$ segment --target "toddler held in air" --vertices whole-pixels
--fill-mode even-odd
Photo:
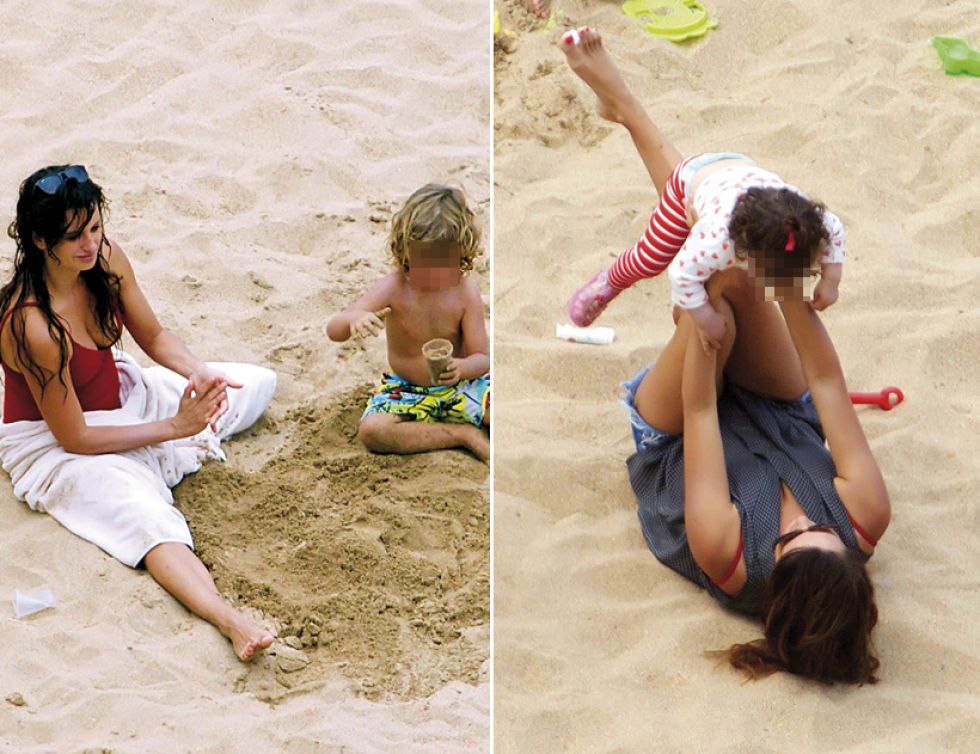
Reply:
[[[754,280],[770,299],[802,296],[803,279],[817,272],[820,277],[813,290],[812,306],[821,311],[837,300],[843,261],[846,255],[844,227],[838,217],[769,171],[762,169],[747,157],[737,153],[707,153],[684,159],[673,171],[642,239],[618,257],[611,267],[601,271],[572,297],[568,309],[573,323],[584,327],[596,319],[615,296],[638,281],[668,271],[673,303],[693,315],[704,348],[718,348],[725,322],[708,301],[704,286],[714,272],[736,264],[745,264]]]

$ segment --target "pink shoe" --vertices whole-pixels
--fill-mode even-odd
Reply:
[[[611,286],[607,280],[607,270],[603,269],[573,295],[568,305],[568,312],[571,320],[576,326],[584,327],[588,326],[603,312],[606,307],[622,290]]]

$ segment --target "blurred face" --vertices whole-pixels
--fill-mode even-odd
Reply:
[[[761,301],[796,301],[803,300],[805,296],[805,280],[813,273],[809,270],[799,270],[796,276],[788,279],[776,278],[767,274],[764,266],[756,261],[750,253],[747,259],[747,270],[756,292],[757,299]]]
[[[48,250],[42,239],[34,238],[38,247],[54,256],[60,269],[82,272],[93,268],[96,263],[103,240],[102,214],[97,210],[92,215],[86,224],[85,219],[86,213],[69,212],[69,218],[74,217],[64,236],[52,249]],[[45,263],[52,263],[50,259]]]
[[[460,280],[460,250],[457,244],[450,242],[412,242],[409,247],[409,277],[411,285],[426,290],[434,290],[457,285]]]
[[[777,561],[787,553],[802,547],[813,547],[844,554],[846,547],[838,535],[832,531],[804,531],[808,528],[816,524],[806,516],[802,515],[789,523],[786,530],[781,534],[788,534],[792,532],[801,532],[787,541],[776,545],[775,557]]]

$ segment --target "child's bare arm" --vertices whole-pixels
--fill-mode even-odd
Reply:
[[[825,263],[821,265],[820,278],[814,288],[811,305],[816,311],[823,311],[837,301],[839,294],[838,288],[842,275],[842,262]]]
[[[463,282],[465,297],[465,306],[461,324],[462,340],[461,345],[467,357],[453,360],[440,379],[440,384],[454,384],[459,381],[477,378],[487,373],[490,369],[489,342],[484,316],[483,302],[476,284],[469,280]]]
[[[383,319],[390,311],[390,302],[395,280],[389,275],[376,282],[364,295],[348,308],[331,318],[327,326],[327,336],[335,342],[343,342],[352,337],[360,338],[379,335],[384,326]]]
[[[814,310],[821,311],[834,304],[838,298],[838,289],[842,274],[843,263],[846,257],[846,234],[843,224],[839,218],[829,210],[825,210],[823,214],[823,222],[828,234],[828,241],[823,245],[820,257],[821,270],[820,277],[814,288],[811,305]]]

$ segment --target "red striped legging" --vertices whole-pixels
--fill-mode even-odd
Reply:
[[[607,280],[613,288],[626,289],[642,279],[654,277],[664,271],[684,244],[690,232],[686,219],[685,202],[685,186],[680,177],[682,171],[691,158],[689,157],[678,164],[671,174],[643,236],[638,243],[621,254],[609,269]]]

